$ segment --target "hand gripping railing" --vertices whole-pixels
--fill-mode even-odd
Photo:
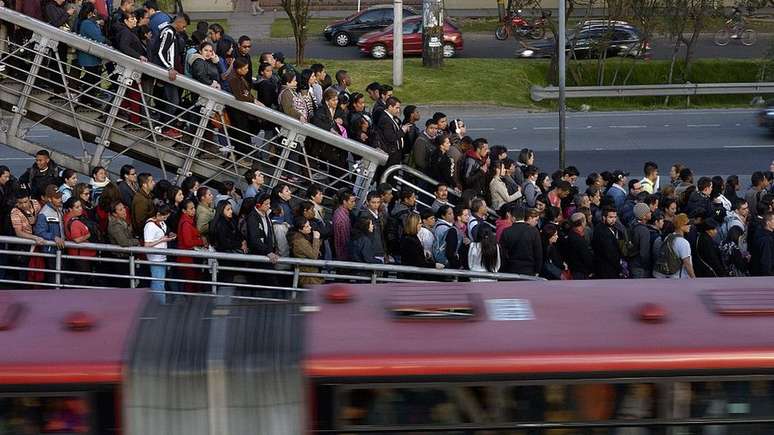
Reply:
[[[137,272],[141,266],[164,265],[171,271],[166,278],[159,280],[169,284],[168,288],[195,288],[199,291],[210,291],[217,294],[219,287],[231,287],[241,290],[278,290],[291,299],[304,290],[300,286],[303,277],[321,278],[327,281],[371,283],[409,282],[416,281],[442,281],[466,279],[483,279],[497,281],[522,280],[543,280],[537,277],[517,274],[480,272],[461,270],[425,268],[399,265],[374,264],[281,257],[275,264],[266,256],[192,250],[166,249],[139,247],[124,247],[102,244],[65,242],[65,251],[57,249],[50,253],[39,252],[42,247],[55,247],[54,242],[44,242],[32,251],[35,241],[14,237],[0,236],[0,256],[6,259],[0,262],[0,283],[60,288],[73,287],[101,287],[97,285],[85,285],[67,278],[85,277],[83,271],[72,268],[74,261],[94,263],[95,272],[89,273],[88,278],[107,280],[115,286],[115,282],[125,282],[127,287],[139,287],[141,281],[158,280]],[[34,257],[49,259],[46,269],[30,269],[28,260]],[[53,277],[42,283],[29,280],[30,272],[40,271]],[[69,249],[96,250],[98,255],[94,257],[71,255],[67,253]],[[147,261],[145,255],[167,255],[167,262]],[[188,258],[198,260],[193,262],[180,262],[178,258]],[[275,280],[276,284],[268,284],[267,276]],[[239,275],[247,279],[233,279]],[[308,268],[314,268],[318,272],[313,272]]]
[[[117,173],[116,166],[110,167],[119,157],[126,156],[160,167],[166,179],[169,171],[179,178],[193,174],[205,181],[241,180],[247,169],[262,169],[270,186],[285,181],[295,190],[316,183],[336,189],[346,187],[363,196],[372,180],[374,171],[388,159],[385,153],[253,103],[238,101],[230,94],[181,75],[171,81],[167,71],[153,64],[129,57],[108,46],[56,28],[0,6],[0,21],[14,24],[16,28],[8,43],[0,45],[0,60],[5,68],[0,85],[0,107],[12,111],[11,121],[0,130],[0,142],[31,154],[41,146],[30,140],[30,132],[41,123],[73,136],[80,145],[82,155],[75,155],[57,144],[50,144],[54,160],[67,167],[86,173],[99,164]],[[85,68],[67,61],[62,45],[100,58],[99,68]],[[224,111],[231,117],[231,124],[221,122]],[[114,65],[113,74],[105,74],[105,65]],[[171,129],[182,131],[182,135],[170,133]]]

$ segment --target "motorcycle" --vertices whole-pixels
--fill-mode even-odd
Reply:
[[[495,36],[497,40],[506,40],[513,34],[520,38],[526,37],[533,39],[542,39],[545,37],[546,29],[545,30],[547,18],[550,16],[550,12],[542,12],[541,17],[537,18],[531,24],[522,14],[522,9],[506,16],[502,23],[495,31]]]

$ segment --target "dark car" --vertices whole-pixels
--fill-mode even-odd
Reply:
[[[758,112],[757,117],[758,124],[759,126],[767,128],[770,132],[774,133],[774,106],[770,102],[766,108]]]
[[[339,46],[344,47],[352,44],[357,41],[360,36],[370,32],[382,30],[388,26],[392,25],[394,17],[394,9],[392,5],[379,5],[367,9],[353,15],[343,20],[336,21],[325,28],[323,32],[324,37],[328,40]],[[403,16],[406,17],[419,15],[415,10],[409,7],[403,7]]]
[[[650,43],[642,38],[641,33],[637,28],[625,22],[618,21],[610,22],[594,20],[585,22],[567,33],[566,48],[569,55],[573,55],[577,58],[597,58],[601,50],[607,49],[607,57],[619,56],[645,58],[649,56]],[[544,58],[552,56],[556,43],[554,39],[545,39],[523,44],[516,52],[517,57],[528,58]]]
[[[370,33],[363,36],[358,40],[357,44],[361,53],[369,55],[376,59],[382,59],[393,53],[393,26],[389,26],[382,31]],[[407,55],[422,54],[423,48],[422,25],[422,17],[409,17],[403,21],[403,53]],[[444,23],[443,34],[443,57],[448,58],[455,56],[464,46],[462,35],[458,28],[447,19]]]

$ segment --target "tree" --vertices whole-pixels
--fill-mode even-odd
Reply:
[[[443,49],[444,39],[443,35],[444,19],[444,8],[443,0],[423,0],[423,67],[439,68],[443,66]],[[395,23],[396,27],[399,24]]]
[[[695,44],[701,33],[707,26],[707,20],[714,11],[714,4],[712,0],[664,0],[664,6],[663,11],[666,25],[669,36],[674,41],[670,67],[668,77],[668,84],[673,83],[674,75],[674,69],[679,51],[681,46],[685,45],[685,54],[683,60],[683,71],[682,78],[684,82],[690,80],[691,63],[694,54]]]
[[[296,50],[296,64],[301,66],[304,62],[305,47],[307,38],[307,23],[309,16],[310,6],[311,0],[282,0],[282,6],[288,16],[294,35]]]

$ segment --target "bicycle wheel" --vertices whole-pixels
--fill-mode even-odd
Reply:
[[[757,33],[755,30],[751,29],[747,29],[742,33],[741,37],[741,41],[743,45],[748,46],[754,45],[757,39]]]
[[[720,30],[715,34],[714,40],[715,44],[719,46],[724,46],[728,44],[729,42],[730,37],[730,33],[727,28],[726,30],[725,28]]]

